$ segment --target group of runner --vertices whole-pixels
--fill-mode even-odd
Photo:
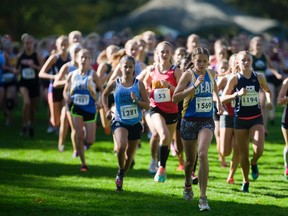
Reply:
[[[159,39],[153,31],[147,31],[124,41],[108,38],[102,50],[97,49],[101,43],[98,34],[91,34],[84,38],[80,31],[72,31],[68,36],[62,35],[55,40],[55,46],[50,51],[51,41],[46,41],[46,49],[42,49],[43,43],[36,45],[34,37],[26,33],[22,37],[23,49],[16,58],[3,47],[9,43],[9,38],[2,38],[0,57],[1,69],[0,101],[6,116],[7,125],[11,123],[14,105],[17,101],[16,93],[17,88],[23,99],[22,108],[22,124],[21,135],[34,137],[35,115],[40,91],[49,105],[49,127],[47,131],[58,133],[58,151],[64,151],[64,143],[70,127],[74,158],[79,157],[81,161],[81,171],[86,172],[88,168],[85,158],[85,151],[95,142],[96,128],[96,118],[99,113],[105,134],[113,133],[114,150],[118,160],[118,168],[115,182],[117,191],[123,191],[123,180],[129,168],[133,165],[135,153],[139,145],[144,128],[148,128],[150,136],[151,158],[149,169],[156,182],[165,182],[167,178],[166,166],[171,147],[180,162],[177,170],[184,170],[185,176],[183,196],[185,200],[190,201],[195,197],[191,185],[199,182],[200,192],[199,205],[200,211],[210,210],[206,193],[209,177],[208,149],[215,133],[220,165],[226,167],[225,158],[233,151],[227,183],[234,184],[234,175],[240,163],[243,177],[242,192],[249,192],[249,172],[251,167],[252,178],[256,180],[259,176],[258,160],[263,154],[265,137],[268,133],[267,109],[271,124],[274,119],[273,109],[277,103],[287,106],[288,79],[284,79],[288,66],[288,57],[273,43],[273,50],[265,49],[264,38],[256,37],[243,39],[243,34],[232,38],[215,40],[213,48],[207,41],[194,34],[188,36],[186,44]],[[288,150],[288,112],[285,107],[282,120],[282,131],[286,145],[283,153],[286,178],[288,175],[287,158]],[[250,160],[249,147],[250,138],[253,145],[253,154]],[[277,87],[280,92],[276,99]],[[12,64],[12,57],[17,60]],[[198,176],[194,175],[198,168]],[[40,51],[35,48],[40,46]]]

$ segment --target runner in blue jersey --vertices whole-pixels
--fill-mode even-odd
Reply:
[[[143,83],[135,78],[135,59],[131,56],[125,55],[120,62],[120,67],[122,74],[122,76],[108,83],[108,84],[103,93],[102,102],[108,120],[112,119],[112,112],[108,105],[108,95],[114,90],[114,96],[116,109],[112,120],[111,127],[112,128],[118,161],[118,172],[115,180],[116,186],[116,191],[122,191],[123,179],[126,172],[129,168],[134,157],[137,147],[139,144],[142,131],[142,109],[149,109],[149,102],[145,87]]]
[[[252,178],[255,180],[259,177],[259,172],[257,163],[262,154],[263,154],[264,146],[265,131],[263,123],[263,117],[261,111],[259,96],[260,88],[264,91],[266,96],[268,109],[272,109],[273,107],[271,103],[271,94],[265,78],[263,74],[252,72],[252,57],[250,53],[246,51],[240,51],[237,55],[237,69],[239,72],[229,78],[228,83],[223,92],[222,97],[223,104],[235,99],[234,120],[235,142],[239,146],[240,156],[240,161],[242,169],[243,180],[242,189],[243,192],[249,192],[249,142],[251,137],[253,144],[253,155],[251,161]]]
[[[91,69],[91,56],[90,52],[86,49],[81,49],[78,54],[77,58],[78,66],[79,68],[68,74],[67,78],[67,82],[65,86],[63,95],[67,104],[71,107],[70,110],[72,117],[73,125],[76,131],[76,144],[77,152],[79,156],[82,163],[81,171],[85,172],[88,170],[85,159],[84,150],[84,143],[89,146],[93,144],[95,140],[96,125],[97,107],[100,107],[100,103],[96,101],[98,95],[95,88],[98,88],[102,92],[102,86],[100,81],[95,71]],[[84,137],[83,124],[85,127],[86,132]]]

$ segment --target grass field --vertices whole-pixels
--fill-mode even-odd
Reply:
[[[20,138],[21,118],[18,110],[15,114],[13,126],[5,127],[3,115],[0,116],[0,215],[121,215],[165,216],[172,215],[246,215],[288,215],[288,182],[283,175],[283,153],[284,142],[280,130],[280,117],[282,108],[278,109],[275,125],[270,127],[270,132],[265,144],[265,152],[259,162],[260,175],[257,181],[251,181],[249,193],[240,193],[242,178],[239,168],[235,177],[235,185],[227,185],[228,168],[220,168],[214,140],[210,147],[209,152],[210,171],[207,194],[212,211],[200,213],[198,208],[199,190],[198,186],[193,187],[195,196],[193,202],[186,202],[183,197],[184,172],[176,172],[177,162],[175,157],[170,156],[167,165],[168,179],[164,184],[154,182],[153,177],[149,174],[147,169],[150,161],[150,152],[147,138],[144,134],[141,147],[136,153],[134,169],[129,171],[124,180],[124,192],[116,194],[114,180],[116,175],[117,167],[116,157],[113,152],[113,145],[111,137],[104,136],[101,127],[97,132],[96,141],[90,150],[86,151],[86,156],[89,169],[87,173],[80,173],[80,159],[72,159],[72,150],[70,141],[67,139],[65,151],[61,154],[57,150],[57,135],[46,135],[47,121],[45,109],[43,105],[37,115],[37,125],[35,138]]]

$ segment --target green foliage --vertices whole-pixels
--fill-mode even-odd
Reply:
[[[253,2],[249,0],[224,0],[224,1],[237,7],[249,14],[257,16],[260,16],[277,20],[281,22],[285,25],[288,25],[288,18],[286,14],[288,9],[288,1],[286,0],[265,0],[267,1],[259,0],[253,0]]]
[[[48,0],[44,1],[34,0],[1,0],[0,5],[0,18],[1,34],[9,34],[17,40],[20,38],[21,34],[27,32],[39,38],[49,35],[54,35],[67,34],[71,31],[76,29],[81,31],[85,34],[95,31],[101,33],[105,33],[97,25],[102,22],[121,16],[123,16],[149,1],[147,0],[90,0]],[[233,5],[252,15],[261,16],[278,20],[288,26],[288,19],[286,15],[288,7],[288,1],[284,0],[254,0],[252,4],[250,0],[223,0],[223,1]]]
[[[71,31],[76,29],[82,31],[85,35],[93,31],[100,31],[102,30],[97,28],[97,24],[102,21],[109,19],[115,16],[120,16],[129,12],[145,2],[145,0],[139,0],[135,1],[131,0],[124,0],[120,2],[116,0],[106,1],[108,0],[82,0],[78,1],[70,0],[49,0],[45,1],[29,0],[21,1],[23,0],[4,0],[0,2],[0,16],[1,32],[11,34],[16,39],[20,38],[21,34],[27,32],[38,37],[43,37],[49,35],[54,35],[67,34]]]

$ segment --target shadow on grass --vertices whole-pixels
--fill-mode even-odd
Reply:
[[[98,188],[82,188],[72,187],[70,188],[48,188],[51,193],[44,197],[41,196],[41,188],[38,194],[34,195],[27,194],[25,198],[18,197],[14,200],[11,194],[7,194],[3,196],[0,202],[1,211],[1,215],[77,215],[94,215],[101,216],[107,215],[111,216],[118,215],[124,216],[127,215],[156,216],[163,215],[167,216],[188,215],[231,215],[235,216],[250,215],[286,215],[288,209],[270,205],[270,206],[251,203],[241,203],[209,200],[209,204],[212,210],[211,212],[200,213],[198,207],[198,198],[194,198],[193,202],[186,202],[181,195],[173,196],[162,193],[154,193],[127,191],[120,192]],[[62,194],[58,197],[53,197],[52,194]]]
[[[14,160],[8,159],[0,159],[1,168],[0,173],[3,173],[0,176],[0,180],[13,180],[17,175],[17,179],[26,178],[25,176],[38,176],[49,177],[72,176],[80,176],[88,178],[100,178],[105,177],[114,179],[116,175],[117,171],[117,167],[116,163],[114,168],[103,166],[92,165],[88,166],[88,172],[80,172],[80,165],[65,164],[59,163],[39,162],[35,163],[31,162]],[[146,169],[132,169],[127,171],[127,176],[138,178],[144,178],[151,179],[155,176],[150,174]],[[172,179],[183,179],[183,174],[168,173],[168,177]]]

